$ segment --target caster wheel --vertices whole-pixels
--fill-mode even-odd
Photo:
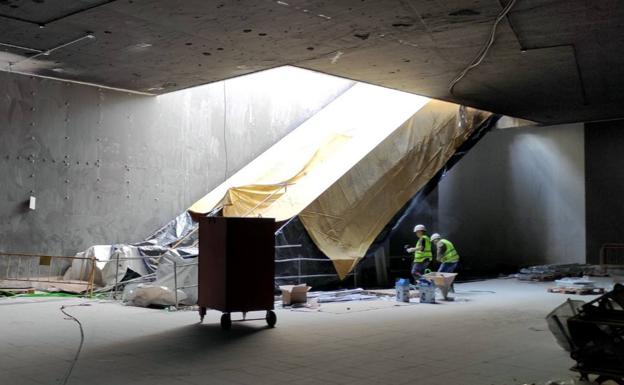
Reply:
[[[268,310],[266,316],[266,321],[269,327],[272,328],[276,325],[277,319],[275,312],[271,310]]]
[[[232,323],[231,321],[231,317],[229,313],[223,313],[220,320],[221,328],[224,330],[230,330],[231,328]]]

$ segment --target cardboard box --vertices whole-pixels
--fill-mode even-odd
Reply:
[[[295,304],[303,303],[307,303],[307,292],[312,288],[304,284],[297,285],[284,285],[279,287],[282,291],[282,301],[283,305],[288,306]]]

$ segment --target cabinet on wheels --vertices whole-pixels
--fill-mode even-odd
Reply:
[[[221,323],[222,329],[230,329],[232,320],[231,313],[242,312],[245,320],[247,312],[258,311],[266,311],[266,321],[271,328],[277,323],[274,311],[274,290],[275,272],[274,261],[275,239],[274,235],[275,227],[275,219],[267,218],[205,217],[199,219],[199,260],[198,283],[198,303],[202,322],[207,309],[222,311]]]

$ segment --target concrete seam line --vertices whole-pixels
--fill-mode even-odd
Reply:
[[[223,133],[224,147],[225,165],[224,176],[225,174],[224,181],[228,180],[228,152],[227,145],[228,147],[227,140],[227,105],[226,86],[226,82],[224,79],[223,84],[223,106],[224,104],[223,113]]]
[[[126,89],[109,86],[93,83],[82,81],[63,78],[45,75],[29,72],[11,70],[0,67],[0,72],[5,72],[10,74],[14,74],[56,81],[80,85],[90,87],[95,87],[100,89],[113,91],[144,96],[151,96],[153,97],[158,96],[157,94],[145,92]]]

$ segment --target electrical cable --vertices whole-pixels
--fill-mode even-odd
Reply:
[[[515,4],[517,0],[511,0],[503,9],[496,19],[492,26],[489,38],[486,43],[479,52],[477,56],[473,59],[471,63],[459,73],[457,77],[452,80],[449,85],[449,93],[454,96],[454,88],[458,82],[464,78],[469,71],[479,66],[484,59],[495,40],[495,36],[497,28],[502,19],[508,14],[511,9]]]
[[[82,323],[75,317],[63,310],[70,307],[83,306],[92,306],[87,303],[82,303],[82,304],[62,306],[60,307],[60,311],[67,316],[66,320],[72,320],[78,324],[80,332],[80,342],[78,348],[70,366],[66,374],[61,383],[62,385],[66,385],[71,375],[75,365],[78,359],[84,344],[84,332]]]
[[[8,68],[10,72],[15,66],[16,66],[26,62],[34,59],[40,56],[48,56],[53,52],[60,49],[74,44],[85,39],[93,39],[96,37],[90,33],[81,37],[47,50],[43,51],[19,61],[14,63],[9,63]]]

